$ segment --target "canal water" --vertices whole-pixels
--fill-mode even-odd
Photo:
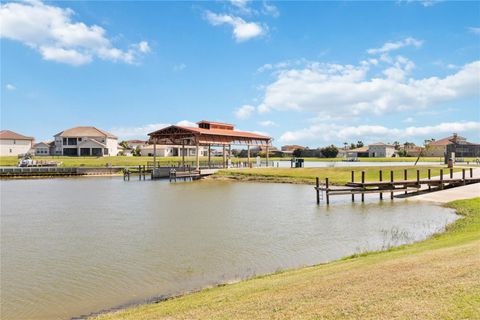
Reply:
[[[356,162],[352,161],[304,161],[304,166],[309,168],[314,167],[368,167],[373,166],[378,167],[401,166],[415,166],[415,162],[407,162],[403,161],[393,162],[384,162],[364,161],[360,161]],[[273,166],[283,168],[287,167],[291,167],[291,161],[284,160],[278,161],[274,160],[276,161],[272,161]],[[443,160],[438,162],[418,162],[416,166],[426,166],[439,165],[443,164]]]
[[[367,203],[350,203],[348,198],[334,197],[331,207],[316,207],[313,186],[282,184],[239,183],[220,181],[201,181],[171,184],[164,181],[124,181],[120,178],[71,178],[54,179],[1,181],[1,319],[65,319],[121,305],[142,302],[163,295],[168,295],[284,269],[326,262],[359,252],[380,249],[424,239],[433,233],[441,231],[457,217],[452,210],[430,204],[401,200],[379,202],[376,198],[367,197]]]

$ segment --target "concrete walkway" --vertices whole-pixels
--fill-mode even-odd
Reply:
[[[431,192],[415,196],[408,197],[409,199],[416,200],[431,201],[433,202],[444,203],[456,200],[468,199],[476,197],[480,197],[480,183],[471,184],[471,185],[455,187],[450,189],[443,190]],[[480,177],[480,169],[476,167],[473,171],[473,177]],[[462,172],[455,172],[453,175],[454,178],[462,178]],[[444,174],[444,179],[449,179],[450,176],[448,172],[447,174]],[[470,177],[468,169],[465,176]],[[426,189],[426,186],[420,189],[422,191]],[[437,177],[432,177],[432,179],[438,179],[438,175]]]

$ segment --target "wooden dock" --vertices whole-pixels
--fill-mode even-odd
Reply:
[[[357,182],[354,180],[356,172],[352,171],[351,177],[351,182],[347,183],[342,187],[334,187],[330,186],[328,177],[323,184],[317,176],[316,181],[316,185],[314,188],[316,192],[316,201],[318,205],[323,198],[323,193],[325,193],[326,204],[330,204],[330,196],[339,195],[350,195],[353,203],[355,200],[355,195],[360,194],[362,203],[364,200],[364,194],[378,193],[381,201],[384,193],[390,193],[390,198],[393,199],[395,193],[402,192],[406,195],[410,192],[419,192],[423,187],[427,191],[441,190],[447,187],[452,187],[465,185],[480,182],[480,177],[473,177],[473,168],[469,168],[469,177],[467,177],[467,169],[463,168],[461,172],[461,178],[454,178],[453,168],[449,170],[449,175],[446,179],[441,168],[440,175],[437,179],[431,179],[431,169],[428,169],[428,178],[424,179],[420,179],[420,170],[416,170],[416,179],[407,179],[407,170],[404,171],[404,179],[394,181],[394,172],[390,170],[390,175],[388,180],[383,180],[383,170],[379,171],[379,181],[365,181],[365,172],[361,171],[361,181]]]

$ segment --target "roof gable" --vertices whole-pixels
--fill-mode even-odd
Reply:
[[[34,140],[34,138],[32,137],[22,135],[18,133],[14,132],[10,130],[1,130],[0,133],[0,140]]]
[[[97,128],[92,126],[78,126],[80,127],[76,127],[68,129],[67,129],[55,135],[55,136],[66,137],[106,137],[114,139],[118,138],[114,135],[106,131]]]

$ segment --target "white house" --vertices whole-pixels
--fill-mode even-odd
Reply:
[[[27,153],[31,150],[33,146],[34,138],[22,135],[9,130],[0,130],[0,156],[15,156],[22,155]]]
[[[55,146],[55,155],[72,156],[116,156],[118,152],[117,145],[118,147],[118,138],[110,133],[92,126],[79,126],[81,127],[76,127],[65,130],[59,133],[54,136]]]
[[[387,144],[380,142],[372,144],[371,143],[368,147],[368,151],[369,157],[391,157],[395,156],[396,152],[395,147],[392,145]]]
[[[35,156],[47,156],[52,155],[52,151],[54,150],[54,142],[52,141],[50,142],[41,142],[34,144],[33,148]]]
[[[156,145],[156,155],[160,157],[172,157],[181,156],[182,152],[182,145]],[[145,145],[140,147],[140,156],[154,156],[154,145]],[[185,156],[189,157],[192,156],[196,156],[196,146],[189,146],[185,145]],[[200,146],[199,148],[200,156],[207,156],[207,151],[205,147]]]

